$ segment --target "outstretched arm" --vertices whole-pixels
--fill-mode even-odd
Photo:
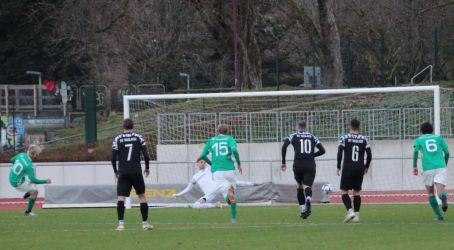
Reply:
[[[185,188],[184,190],[180,191],[180,192],[173,195],[175,197],[177,197],[187,193],[192,190],[192,189],[194,186],[193,182],[190,182]]]
[[[48,182],[46,180],[42,180],[35,177],[35,174],[34,169],[32,165],[30,165],[26,167],[26,172],[31,182],[37,184],[44,184]]]

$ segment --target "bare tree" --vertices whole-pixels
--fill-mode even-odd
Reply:
[[[324,78],[328,86],[338,87],[343,85],[344,79],[344,72],[341,54],[341,48],[339,32],[337,26],[337,22],[334,14],[335,8],[333,0],[302,1],[290,0],[289,3],[289,10],[291,17],[299,21],[306,35],[310,37],[315,45],[322,72],[325,76]]]

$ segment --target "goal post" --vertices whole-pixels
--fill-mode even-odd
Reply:
[[[283,139],[295,132],[297,123],[304,120],[308,125],[308,130],[318,137],[328,152],[316,160],[317,168],[316,183],[327,182],[333,184],[334,192],[338,191],[338,178],[333,172],[336,165],[338,137],[348,132],[349,122],[354,118],[361,120],[361,133],[369,138],[373,147],[374,157],[371,169],[364,180],[364,189],[371,192],[385,193],[390,196],[416,193],[422,197],[424,188],[419,177],[411,176],[411,158],[413,154],[412,142],[420,133],[420,124],[427,121],[434,123],[434,133],[450,138],[454,138],[454,91],[436,86],[409,86],[401,87],[297,90],[217,93],[138,95],[124,95],[124,118],[132,118],[135,123],[135,130],[144,136],[149,146],[151,177],[145,181],[149,184],[187,184],[198,169],[195,165],[203,143],[216,134],[216,126],[222,123],[229,126],[231,134],[238,143],[244,174],[238,178],[243,181],[294,184],[292,171],[281,172],[279,168],[281,161],[281,148]],[[292,164],[293,150],[287,150],[287,164]],[[454,172],[448,168],[449,176],[454,178]],[[164,201],[171,204],[175,200]]]

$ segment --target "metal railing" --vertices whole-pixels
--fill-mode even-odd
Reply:
[[[411,83],[413,86],[414,82],[414,79],[418,76],[424,72],[428,69],[430,70],[430,83],[432,83],[433,67],[433,65],[429,65],[427,66],[419,72],[412,77],[411,79]]]

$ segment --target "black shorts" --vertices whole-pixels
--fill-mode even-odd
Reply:
[[[343,175],[341,176],[340,189],[343,190],[347,191],[350,190],[361,191],[362,189],[362,184],[364,175],[363,174],[360,174],[356,175]]]
[[[312,187],[312,186],[314,182],[316,171],[316,167],[315,162],[309,161],[295,161],[293,167],[294,177],[296,181],[299,185],[304,185]]]
[[[145,186],[144,179],[142,173],[131,173],[129,174],[120,174],[118,178],[117,187],[117,194],[118,196],[122,196],[129,197],[133,186],[135,190],[137,195],[144,194],[145,192]]]

